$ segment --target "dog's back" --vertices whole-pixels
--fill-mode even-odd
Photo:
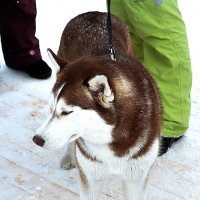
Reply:
[[[72,61],[82,56],[92,56],[103,55],[108,54],[108,50],[109,44],[108,40],[107,23],[107,14],[99,12],[89,12],[77,16],[68,23],[65,28],[62,35],[58,52],[58,56],[68,61]],[[130,36],[128,30],[127,26],[120,20],[116,17],[112,16],[113,41],[116,49],[117,53],[122,52],[128,55],[134,55],[133,48]]]

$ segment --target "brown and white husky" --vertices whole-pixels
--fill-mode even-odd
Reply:
[[[33,140],[37,145],[44,147],[60,147],[67,144],[68,149],[61,163],[61,167],[69,169],[76,165],[79,171],[80,183],[80,200],[100,200],[100,189],[103,182],[109,176],[114,174],[120,176],[123,181],[125,200],[143,200],[145,197],[145,190],[149,172],[158,154],[160,133],[161,129],[161,107],[159,93],[155,83],[148,71],[135,59],[130,37],[127,27],[116,17],[112,17],[113,36],[114,44],[116,51],[116,61],[111,60],[107,52],[108,46],[108,37],[106,27],[106,14],[97,12],[88,12],[80,15],[71,20],[64,29],[61,40],[58,55],[49,50],[50,57],[55,66],[56,81],[52,90],[51,107],[51,114],[44,124],[39,128]]]

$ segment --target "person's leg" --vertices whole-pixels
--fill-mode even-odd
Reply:
[[[1,19],[1,34],[2,48],[6,64],[10,67],[18,69],[30,64],[41,59],[41,56],[39,46],[39,42],[35,35],[36,24],[35,23],[36,12],[35,1],[30,1],[26,0],[22,1],[9,0],[5,1],[1,1],[0,6],[1,11],[0,15]]]
[[[135,38],[139,38],[143,41],[141,44],[144,51],[144,63],[155,79],[160,89],[164,111],[164,118],[162,143],[160,155],[166,152],[172,144],[172,143],[177,141],[185,133],[189,126],[190,106],[190,96],[192,77],[190,58],[186,33],[185,26],[178,8],[177,1],[172,0],[164,1],[161,5],[156,5],[154,0],[137,1],[125,0],[112,1],[112,12],[124,20],[127,24],[137,37],[132,37],[134,43]],[[139,61],[141,58],[142,52],[139,55]],[[118,1],[119,1],[120,5],[116,5]],[[123,15],[119,13],[123,11]]]
[[[161,92],[164,111],[164,121],[163,136],[168,137],[178,137],[184,134],[187,129],[189,124],[190,108],[191,73],[191,66],[186,33],[185,26],[178,8],[176,0],[171,0],[165,1],[159,6],[155,6],[154,0],[138,1],[126,0],[121,0],[123,3],[123,7],[129,19],[128,24],[129,27],[134,27],[138,36],[144,41],[143,45],[144,51],[144,63],[156,80]],[[112,13],[115,13],[114,9]]]
[[[1,37],[2,47],[4,58],[6,65],[12,68],[25,71],[31,75],[37,78],[48,78],[51,74],[51,70],[47,65],[42,59],[39,46],[39,40],[35,37],[36,23],[35,19],[36,17],[36,5],[35,0],[23,0],[19,1],[13,0],[9,0],[5,1],[0,1],[0,31]]]
[[[124,5],[124,1],[122,0],[114,0],[113,2],[112,0],[111,9],[112,15],[114,15],[118,17],[120,19],[126,24],[128,25],[129,32],[131,36],[134,48],[134,51],[135,55],[140,62],[143,63],[144,63],[144,56],[143,41],[136,33],[134,26],[130,26],[130,20],[127,12],[126,11],[126,5]]]

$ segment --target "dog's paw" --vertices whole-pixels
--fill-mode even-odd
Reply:
[[[65,156],[61,159],[60,164],[61,169],[68,170],[69,170],[76,167],[76,164],[75,159],[71,158],[72,157],[68,155],[66,156]]]

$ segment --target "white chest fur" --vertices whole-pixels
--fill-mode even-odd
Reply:
[[[80,185],[83,185],[83,183],[87,183],[87,187],[81,187],[81,200],[84,199],[90,200],[91,199],[99,199],[101,185],[109,176],[116,175],[122,178],[124,184],[125,196],[127,200],[131,200],[135,196],[134,200],[140,200],[144,198],[144,189],[150,168],[151,168],[156,158],[158,151],[158,139],[153,144],[151,148],[148,153],[143,156],[136,159],[132,159],[132,151],[127,155],[123,157],[116,157],[110,149],[108,145],[101,145],[93,144],[86,142],[85,145],[87,145],[87,149],[84,149],[89,155],[92,151],[91,160],[86,154],[85,156],[78,146],[76,149],[76,153],[79,171],[80,175],[84,175],[84,182],[82,179]],[[91,197],[86,195],[90,193]]]

